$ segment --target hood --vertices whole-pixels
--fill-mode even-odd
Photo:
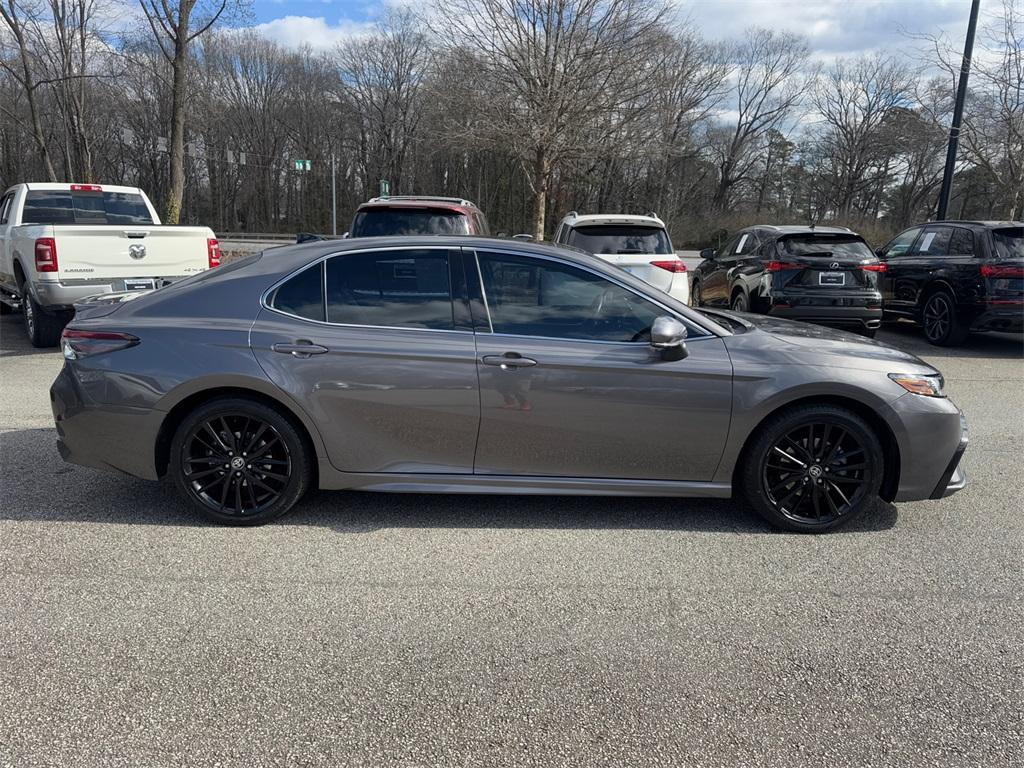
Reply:
[[[810,323],[743,313],[739,314],[727,311],[714,311],[707,314],[724,318],[734,330],[733,336],[725,338],[730,351],[754,353],[760,351],[771,356],[771,362],[863,369],[874,369],[895,372],[938,373],[937,369],[912,354],[866,337]]]

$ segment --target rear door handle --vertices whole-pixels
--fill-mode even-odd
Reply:
[[[286,354],[291,354],[295,357],[306,358],[312,355],[324,354],[330,351],[325,347],[321,346],[305,340],[300,340],[295,343],[274,343],[271,348],[274,352]]]
[[[537,361],[533,359],[519,356],[497,355],[489,355],[482,357],[482,362],[486,365],[498,366],[503,370],[508,370],[523,367],[531,367],[537,365]]]

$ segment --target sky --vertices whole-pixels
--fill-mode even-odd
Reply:
[[[957,48],[961,46],[966,29],[970,0],[675,0],[677,12],[707,39],[738,39],[746,27],[754,25],[799,32],[809,38],[816,57],[823,60],[877,50],[894,52],[912,45],[907,33],[947,33]],[[316,49],[329,49],[348,36],[367,28],[383,11],[386,3],[414,4],[417,0],[256,0],[253,6],[253,22],[261,33],[288,46],[296,46],[305,43]],[[982,12],[996,9],[999,0],[982,0]]]

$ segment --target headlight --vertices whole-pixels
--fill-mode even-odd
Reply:
[[[890,373],[888,377],[908,392],[919,395],[934,397],[945,397],[943,377],[939,374],[928,375],[922,374],[912,374]]]

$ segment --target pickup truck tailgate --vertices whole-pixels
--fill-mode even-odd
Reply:
[[[209,230],[201,227],[71,225],[55,225],[53,235],[57,244],[58,275],[61,280],[123,278],[179,277],[200,272],[209,267],[208,246]]]

